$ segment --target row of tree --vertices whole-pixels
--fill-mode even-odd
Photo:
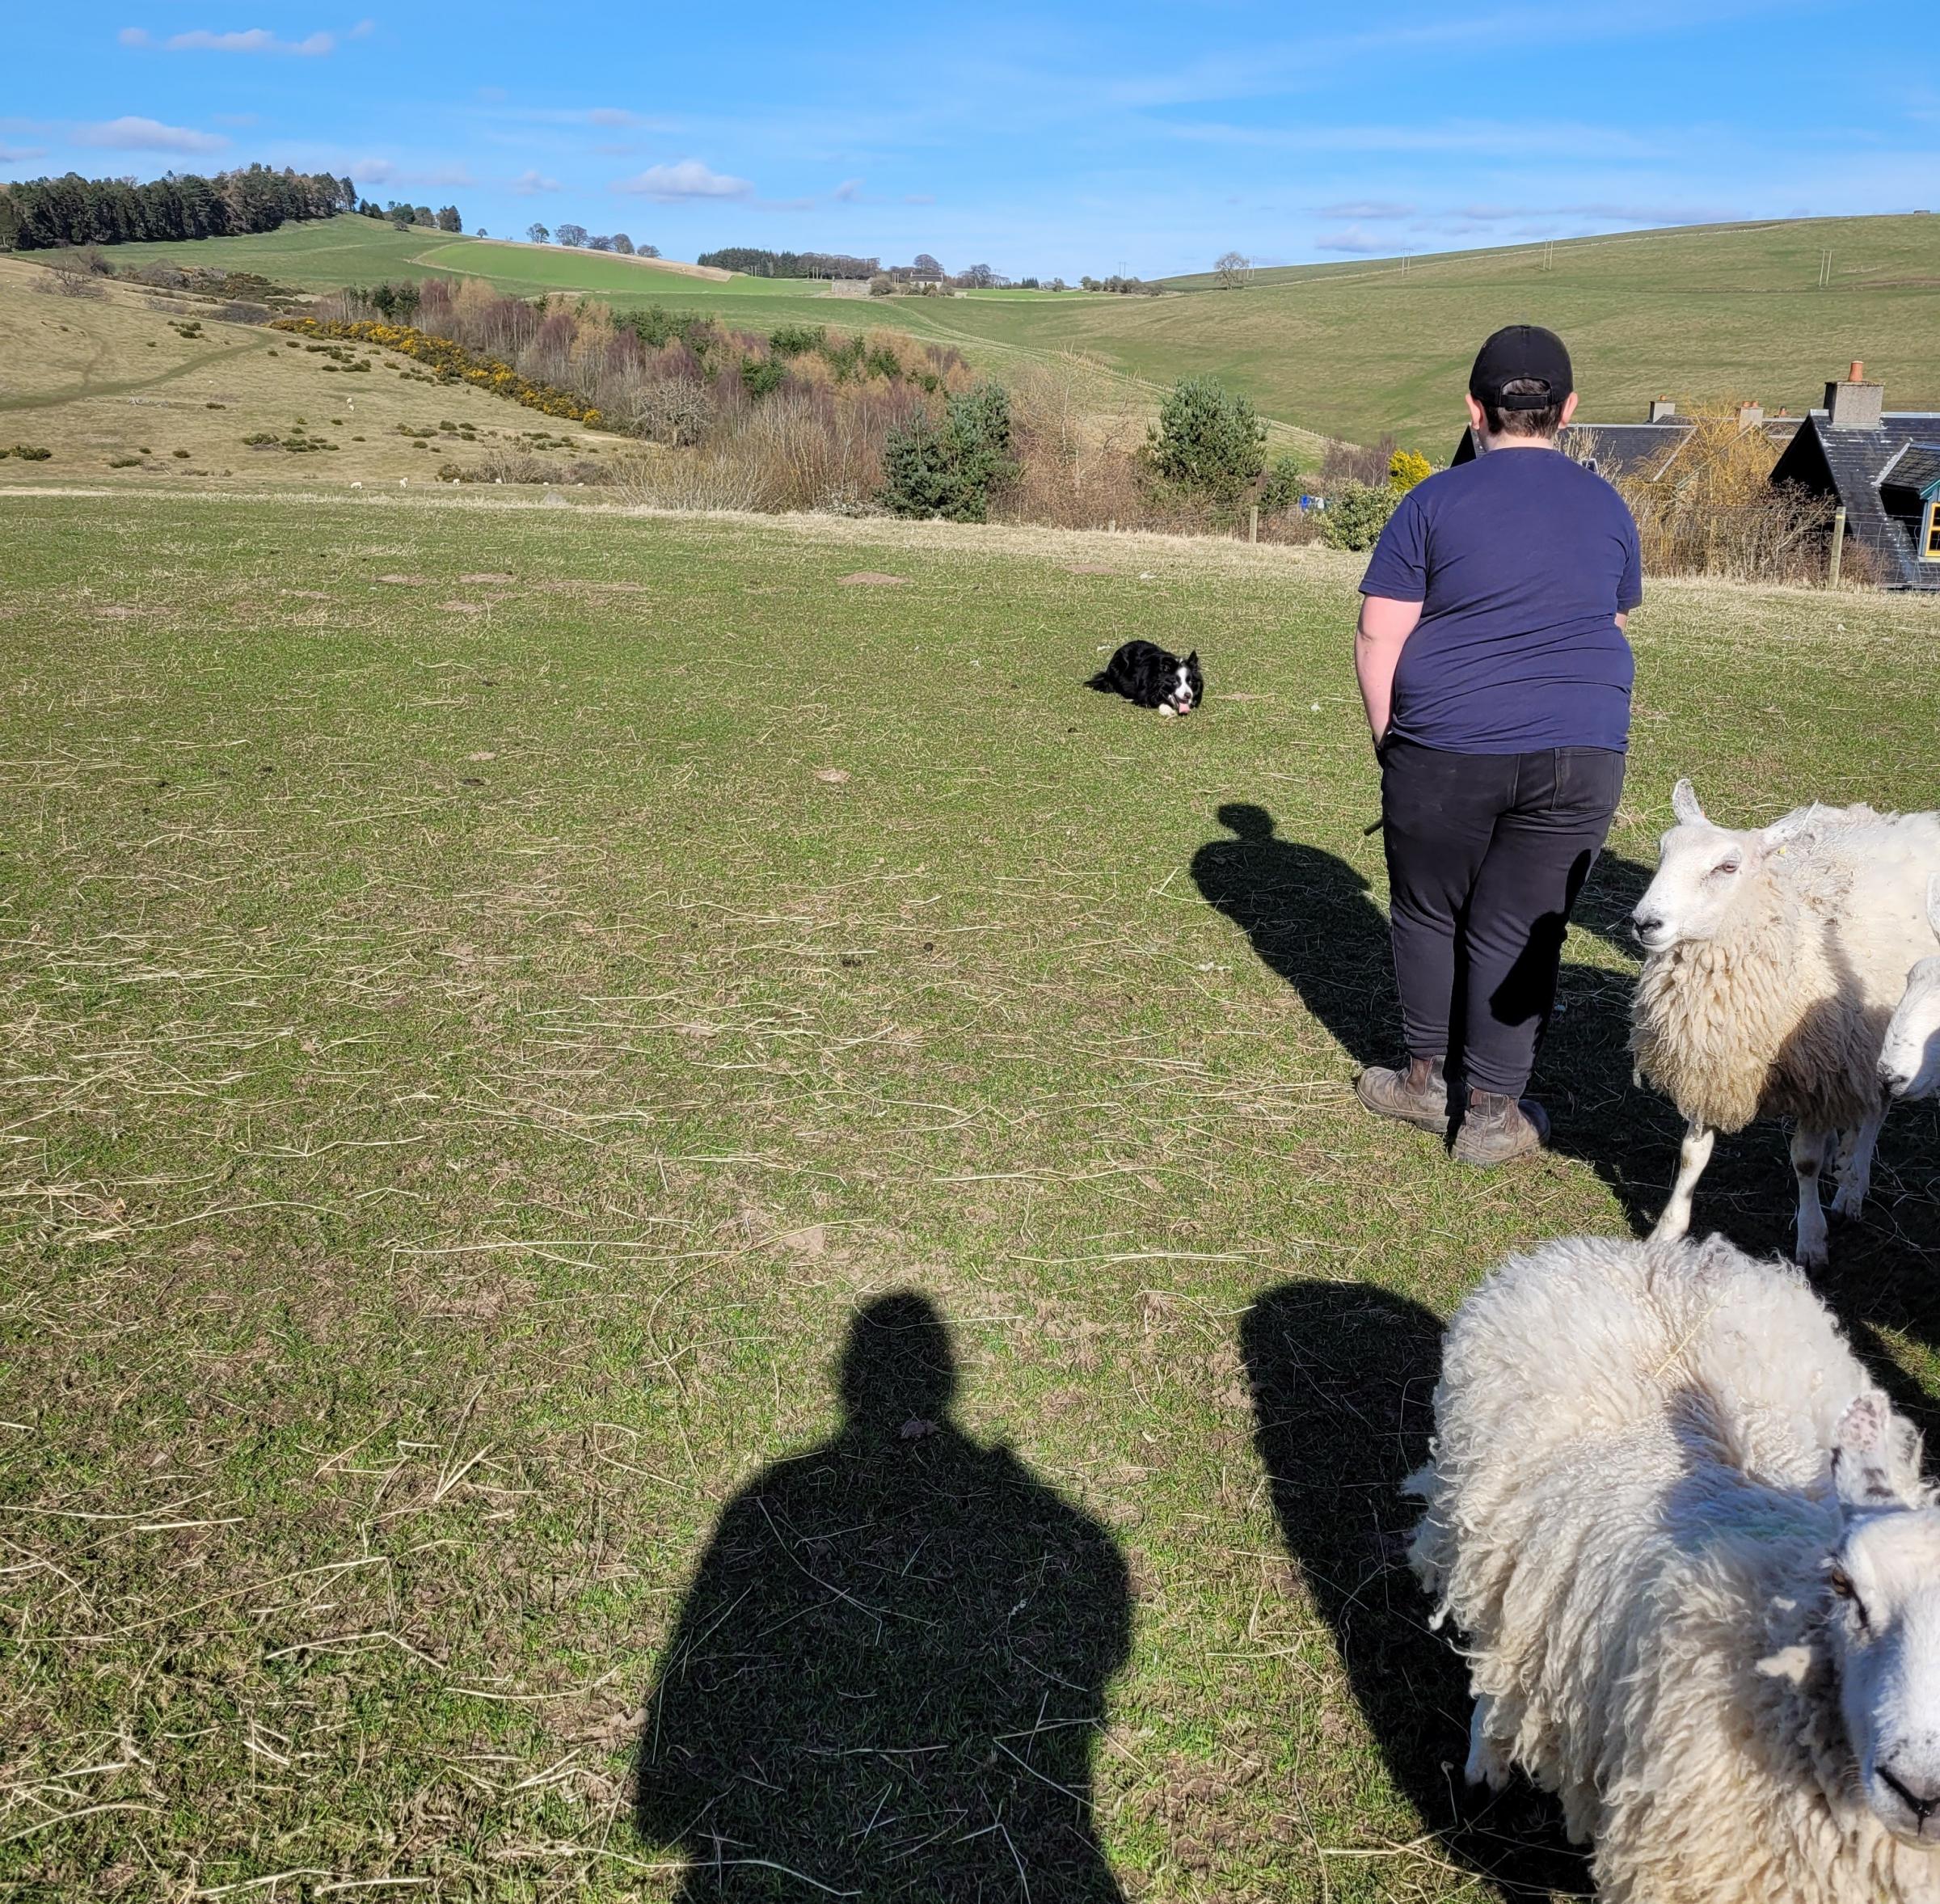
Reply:
[[[175,173],[140,184],[130,178],[86,179],[76,173],[0,184],[0,248],[22,251],[80,245],[111,245],[129,241],[186,239],[272,230],[285,222],[325,218],[358,207],[356,192],[349,177],[303,174],[255,164],[209,176]]]
[[[433,210],[427,205],[414,206],[406,201],[391,201],[381,209],[375,202],[366,200],[355,206],[360,214],[374,219],[387,219],[397,228],[424,227],[459,234],[463,230],[462,215],[454,205]]]
[[[562,247],[658,259],[661,255],[657,247],[649,243],[637,244],[624,232],[609,235],[589,234],[586,227],[576,223],[562,223],[555,232],[542,223],[535,222],[527,227],[526,238],[536,245],[555,242]]]
[[[880,260],[814,251],[801,252],[734,247],[700,254],[697,264],[749,275],[771,277],[867,280],[882,272]]]

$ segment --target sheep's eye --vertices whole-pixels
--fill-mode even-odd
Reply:
[[[1720,861],[1713,870],[1714,877],[1735,875],[1740,871],[1741,861],[1734,855]]]
[[[1860,1601],[1852,1579],[1843,1569],[1834,1568],[1828,1573],[1828,1584],[1833,1594],[1851,1604],[1862,1627],[1870,1625],[1863,1603]]]

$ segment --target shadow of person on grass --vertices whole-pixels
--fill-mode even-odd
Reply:
[[[1266,1292],[1250,1306],[1241,1324],[1241,1349],[1252,1388],[1255,1449],[1267,1476],[1280,1535],[1313,1602],[1331,1627],[1351,1688],[1395,1788],[1405,1795],[1449,1861],[1482,1878],[1505,1900],[1588,1893],[1588,1863],[1563,1838],[1553,1801],[1520,1780],[1497,1796],[1463,1784],[1470,1703],[1455,1634],[1430,1631],[1431,1605],[1405,1562],[1405,1543],[1419,1507],[1399,1492],[1402,1480],[1426,1460],[1443,1330],[1437,1318],[1420,1304],[1365,1284],[1294,1281]]]
[[[765,1469],[726,1509],[698,1570],[647,1701],[638,1762],[638,1819],[646,1838],[685,1852],[684,1901],[816,1896],[1121,1904],[1121,1893],[1094,1834],[1090,1767],[1109,1682],[1128,1657],[1131,1606],[1128,1570],[1108,1533],[1039,1480],[1008,1449],[974,1441],[949,1419],[956,1376],[949,1330],[926,1298],[905,1292],[877,1299],[856,1317],[841,1365],[841,1429],[825,1444]]]
[[[1226,803],[1215,816],[1230,836],[1211,840],[1194,855],[1191,873],[1205,900],[1242,929],[1260,960],[1296,990],[1306,1009],[1343,1047],[1353,1069],[1395,1062],[1402,1046],[1387,918],[1364,875],[1326,849],[1282,838],[1266,809],[1248,803]],[[1633,1087],[1628,1045],[1633,973],[1564,964],[1531,1089],[1552,1112],[1554,1150],[1591,1163],[1618,1198],[1631,1228],[1642,1235],[1654,1221],[1674,1169],[1681,1125],[1667,1104]],[[1577,875],[1580,896],[1571,922],[1634,958],[1627,918],[1651,876],[1648,868],[1607,851]],[[1493,1003],[1520,1018],[1543,1009],[1541,960],[1565,935],[1562,915],[1537,923],[1527,966],[1512,972]],[[1460,969],[1452,1015],[1457,1028],[1464,1017]],[[1450,1053],[1450,1071],[1459,1071],[1459,1046]]]

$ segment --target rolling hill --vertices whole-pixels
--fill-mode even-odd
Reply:
[[[1475,343],[1501,323],[1550,323],[1571,344],[1587,420],[1628,420],[1660,394],[1699,401],[1753,396],[1770,407],[1804,408],[1851,358],[1863,358],[1896,407],[1940,407],[1940,217],[1921,214],[1676,229],[1504,249],[1262,271],[1246,288],[1221,291],[1207,277],[1175,280],[1169,295],[1145,298],[1009,292],[878,303],[832,297],[823,284],[737,277],[711,283],[645,260],[409,230],[350,217],[248,238],[117,248],[117,260],[155,259],[249,269],[310,289],[409,275],[480,276],[509,291],[580,290],[616,302],[710,311],[755,327],[789,322],[882,323],[953,344],[998,369],[1007,359],[1082,351],[1152,390],[1186,374],[1209,371],[1250,396],[1270,418],[1360,441],[1389,432],[1440,458],[1458,431],[1461,387]]]
[[[92,297],[48,295],[49,274],[23,260],[0,257],[0,451],[19,442],[51,452],[45,460],[0,462],[0,481],[147,487],[162,479],[172,483],[426,484],[446,465],[471,471],[490,459],[563,483],[573,462],[611,454],[624,440],[532,411],[462,382],[438,383],[392,352],[329,349],[251,325],[221,322],[202,300],[163,298],[129,285],[96,283]],[[369,372],[347,371],[344,359],[372,365]]]

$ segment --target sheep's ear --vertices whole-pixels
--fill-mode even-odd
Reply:
[[[1674,815],[1681,824],[1689,825],[1706,824],[1706,818],[1692,783],[1689,778],[1681,778],[1675,784],[1671,796]]]
[[[1898,1478],[1908,1455],[1906,1425],[1897,1421],[1885,1396],[1877,1390],[1863,1391],[1845,1408],[1837,1425],[1832,1453],[1833,1480],[1840,1500],[1850,1509],[1877,1507],[1900,1503],[1904,1497]]]

